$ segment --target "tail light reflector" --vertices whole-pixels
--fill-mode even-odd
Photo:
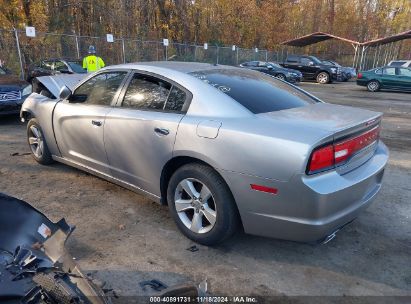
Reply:
[[[362,73],[358,73],[357,78],[360,79],[363,77]]]
[[[374,128],[357,136],[338,142],[322,147],[315,149],[312,154],[310,160],[308,167],[307,173],[310,174],[331,169],[346,162],[347,160],[357,152],[368,146],[372,144],[379,139],[380,126]]]

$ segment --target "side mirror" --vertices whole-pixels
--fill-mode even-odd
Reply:
[[[66,69],[59,70],[60,73],[65,74],[72,74],[72,72],[71,72],[67,69]]]
[[[59,96],[60,99],[69,99],[72,94],[72,92],[67,86],[63,86],[60,91]]]
[[[266,67],[270,70],[273,70],[273,67],[270,65]]]
[[[308,66],[314,66],[314,62],[310,61],[309,63],[308,61]]]

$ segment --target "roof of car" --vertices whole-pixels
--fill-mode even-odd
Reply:
[[[189,62],[169,61],[157,61],[155,62],[146,62],[130,63],[112,66],[107,67],[107,69],[124,68],[133,69],[139,69],[140,66],[149,66],[168,69],[177,71],[185,73],[189,73],[199,71],[210,70],[233,69],[239,69],[232,66],[212,64],[208,63]]]

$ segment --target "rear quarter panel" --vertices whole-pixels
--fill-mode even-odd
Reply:
[[[208,118],[195,116],[185,116],[180,123],[175,143],[173,156],[188,156],[201,159],[217,169],[227,171],[283,181],[289,181],[294,174],[304,172],[307,158],[314,144],[330,136],[330,132],[318,130],[308,130],[302,135],[301,130],[291,124],[283,124],[255,117],[245,118],[230,118],[213,120],[220,122],[221,126],[217,137],[213,139],[198,136],[196,132],[198,124],[208,120]]]

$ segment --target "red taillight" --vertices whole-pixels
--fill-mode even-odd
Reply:
[[[363,75],[362,73],[358,73],[357,78],[360,79],[364,76]]]
[[[334,167],[340,165],[346,161],[354,154],[360,150],[370,145],[376,141],[379,137],[380,127],[376,127],[355,137],[323,147],[317,149],[313,151],[308,168],[308,174],[326,170]]]
[[[334,166],[334,149],[333,145],[328,145],[330,146],[323,147],[318,149],[313,152],[309,166],[309,172],[313,172],[324,169],[329,168]]]

